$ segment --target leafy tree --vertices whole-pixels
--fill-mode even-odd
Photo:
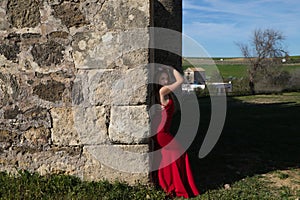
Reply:
[[[285,39],[281,31],[270,29],[261,30],[263,29],[256,29],[251,40],[249,44],[237,43],[243,55],[247,60],[249,64],[249,70],[248,68],[249,78],[249,84],[252,94],[256,93],[255,92],[255,83],[264,76],[267,80],[268,79],[272,78],[274,70],[277,67],[281,64],[281,58],[288,56],[288,54],[284,47],[283,42]]]

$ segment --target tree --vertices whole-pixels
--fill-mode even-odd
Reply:
[[[255,92],[255,84],[258,80],[258,75],[260,75],[260,79],[263,75],[266,78],[271,78],[275,67],[281,64],[281,58],[288,55],[286,50],[284,49],[283,42],[285,38],[281,32],[276,30],[270,29],[260,30],[262,29],[256,29],[254,32],[253,37],[250,42],[250,44],[237,43],[243,55],[247,60],[249,64],[248,75],[249,73],[249,86],[253,95]]]

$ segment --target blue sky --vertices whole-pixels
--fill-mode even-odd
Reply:
[[[254,30],[259,28],[263,30],[269,28],[276,30],[281,31],[286,38],[284,42],[290,55],[300,55],[300,9],[299,0],[252,0],[248,1],[242,0],[183,0],[183,34],[195,41],[212,57],[242,57],[239,47],[234,43],[239,42],[245,43],[249,42],[253,34]],[[183,56],[199,56],[198,50],[190,45],[185,45],[189,42],[184,42]]]

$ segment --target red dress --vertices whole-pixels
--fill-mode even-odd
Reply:
[[[159,184],[165,192],[174,195],[178,197],[182,197],[187,198],[199,195],[199,192],[195,184],[192,174],[187,153],[185,153],[181,146],[174,138],[170,133],[170,128],[173,114],[174,110],[174,101],[170,98],[167,105],[161,110],[161,119],[157,129],[157,133],[155,138],[158,145],[161,151],[161,159],[160,166],[157,173],[158,179]]]

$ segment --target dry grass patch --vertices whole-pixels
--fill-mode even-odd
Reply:
[[[289,191],[288,192],[291,197],[296,197],[300,198],[300,169],[298,168],[299,169],[282,170],[278,170],[262,175],[263,179],[267,181],[270,185],[271,188],[273,188],[277,189],[282,192],[284,190],[285,192]]]

